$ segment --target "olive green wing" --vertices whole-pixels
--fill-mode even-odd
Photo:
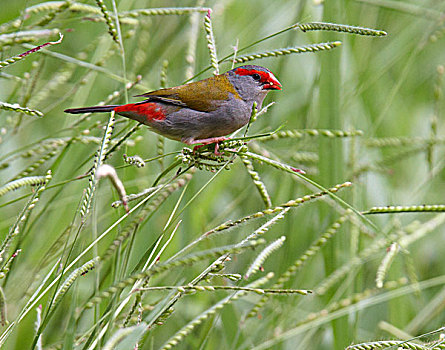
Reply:
[[[199,111],[208,112],[216,110],[222,103],[230,98],[230,95],[234,95],[236,98],[240,98],[237,92],[225,75],[220,75],[206,79],[175,87],[157,90],[143,94],[139,96],[148,98],[140,103],[144,103],[150,101],[162,101],[162,102],[188,108]]]

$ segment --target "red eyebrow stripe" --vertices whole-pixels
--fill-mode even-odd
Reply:
[[[236,74],[242,76],[248,75],[259,74],[261,77],[261,82],[265,82],[269,80],[269,73],[257,70],[251,69],[252,70],[241,68],[239,68],[235,70]]]

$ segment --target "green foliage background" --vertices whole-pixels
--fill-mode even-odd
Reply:
[[[352,185],[337,194],[357,211],[346,215],[345,222],[281,289],[310,289],[313,295],[272,295],[253,317],[246,317],[262,296],[250,292],[213,313],[184,333],[175,347],[186,349],[342,349],[353,343],[387,340],[406,340],[438,329],[444,324],[444,214],[411,208],[417,212],[358,216],[373,206],[437,204],[436,211],[444,211],[445,174],[443,104],[444,25],[445,7],[442,1],[347,0],[324,1],[130,1],[102,2],[115,24],[113,4],[118,12],[165,7],[210,7],[218,59],[297,23],[323,21],[379,29],[389,33],[385,38],[335,32],[289,29],[236,55],[339,40],[343,45],[325,52],[286,55],[251,61],[271,69],[283,85],[283,91],[270,93],[265,103],[276,103],[249,128],[249,135],[299,129],[303,136],[249,141],[249,151],[305,170],[308,178],[327,189],[350,180]],[[265,204],[239,156],[227,171],[197,170],[185,186],[169,193],[162,205],[151,198],[153,214],[143,218],[108,259],[103,259],[107,249],[141,213],[139,208],[128,214],[109,205],[120,197],[110,183],[102,179],[94,188],[90,213],[83,222],[80,211],[89,185],[87,173],[94,164],[109,116],[105,114],[84,118],[63,114],[64,108],[95,105],[117,90],[113,103],[138,100],[131,96],[161,87],[164,71],[167,87],[182,84],[190,78],[199,79],[211,76],[209,52],[204,27],[205,10],[194,14],[121,16],[122,48],[113,39],[101,13],[74,10],[75,1],[48,2],[49,9],[32,11],[41,1],[2,1],[0,14],[1,63],[37,45],[58,40],[58,31],[64,35],[61,43],[43,49],[0,69],[0,101],[42,111],[41,118],[0,107],[0,185],[29,176],[43,176],[51,169],[52,177],[26,220],[19,221],[29,199],[39,188],[24,186],[0,196],[0,237],[9,246],[2,252],[2,304],[8,324],[1,327],[0,342],[5,349],[93,349],[106,348],[133,349],[137,341],[140,349],[159,349],[184,326],[234,292],[225,290],[181,294],[172,311],[157,317],[176,291],[167,290],[131,293],[132,283],[107,295],[93,308],[86,310],[86,303],[110,286],[141,270],[151,253],[165,247],[159,258],[160,265],[210,229],[265,209]],[[339,200],[326,196],[286,211],[283,218],[262,235],[268,244],[285,235],[285,243],[262,263],[263,269],[247,281],[216,277],[199,285],[245,286],[272,271],[275,275],[260,288],[272,288],[277,280],[347,209]],[[159,149],[159,137],[143,127],[132,133],[105,163],[114,166],[128,193],[138,193],[149,187],[174,160],[172,154],[139,168],[124,164],[123,154],[150,159],[162,153],[181,151],[183,144],[166,140],[164,150]],[[273,207],[320,191],[301,177],[263,163],[252,162],[269,194]],[[201,242],[185,255],[239,242],[281,211],[277,210]],[[148,286],[185,286],[215,260],[209,259],[173,268],[149,279]],[[61,293],[60,303],[52,303],[58,284],[43,292],[52,281],[65,281],[71,272],[96,256],[101,259],[94,270],[76,278],[70,289]],[[222,272],[243,274],[265,246],[232,255]],[[399,249],[383,274],[389,285],[376,289],[376,275],[393,241]],[[137,123],[118,117],[111,141],[119,139]],[[140,74],[143,79],[126,93],[125,82],[134,82]],[[103,239],[82,255],[95,238],[109,231]],[[41,297],[31,309],[26,306],[34,294]],[[169,183],[176,169],[161,178],[161,184]],[[362,136],[343,137],[342,131],[354,133],[361,129]],[[336,274],[339,278],[324,291],[322,287]],[[8,233],[19,222],[17,235],[8,239]],[[220,64],[221,73],[231,68],[231,61]],[[438,334],[419,339],[424,342],[439,339]],[[37,322],[37,305],[42,305],[41,322]],[[84,1],[97,11],[100,2]],[[128,295],[131,299],[125,307],[122,302]],[[72,269],[65,269],[79,256]]]

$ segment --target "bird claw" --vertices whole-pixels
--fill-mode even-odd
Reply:
[[[196,145],[193,147],[193,152],[195,152],[200,148],[207,145],[211,144],[215,144],[214,152],[215,156],[222,156],[223,154],[219,152],[219,143],[220,141],[224,141],[228,139],[227,137],[215,137],[217,138],[213,138],[202,140],[195,140],[194,143],[200,143],[202,144]]]
[[[215,156],[219,156],[223,155],[223,154],[219,152],[219,143],[217,142],[215,142],[214,154]],[[193,153],[195,153],[198,149],[203,147],[204,146],[209,145],[207,144],[201,144],[193,147]]]

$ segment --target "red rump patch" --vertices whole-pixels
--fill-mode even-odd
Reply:
[[[148,103],[134,104],[128,104],[116,107],[114,111],[118,113],[121,112],[132,112],[143,116],[149,121],[155,120],[160,121],[164,120],[166,116],[162,108],[159,104],[152,102],[146,102]]]

